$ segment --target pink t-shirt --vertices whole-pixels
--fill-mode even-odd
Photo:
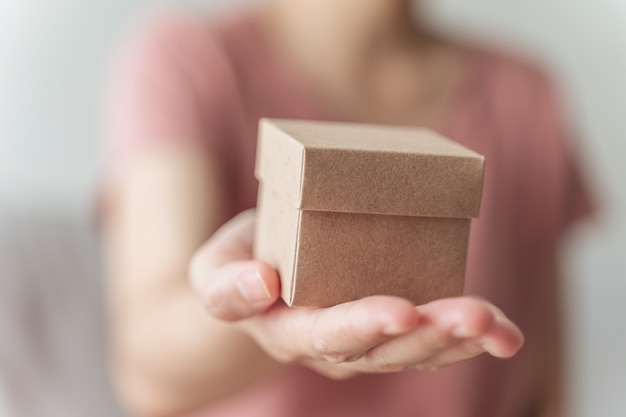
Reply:
[[[471,72],[445,125],[430,127],[486,156],[487,163],[481,216],[472,225],[465,291],[490,299],[520,326],[526,336],[526,345],[514,359],[503,361],[485,355],[435,372],[409,372],[385,375],[366,375],[342,382],[329,380],[297,365],[198,415],[209,417],[294,417],[333,416],[530,417],[539,399],[538,386],[542,360],[546,282],[539,281],[538,269],[547,256],[553,256],[567,225],[589,212],[590,208],[553,89],[542,72],[511,57],[479,48],[466,48],[471,57]],[[231,184],[228,204],[232,215],[255,205],[257,184],[253,174],[257,128],[259,117],[338,120],[338,116],[323,108],[313,92],[271,48],[260,29],[255,13],[236,14],[217,22],[181,16],[159,17],[138,34],[120,59],[111,92],[109,131],[111,154],[114,161],[164,142],[176,141],[201,147],[218,155]]]

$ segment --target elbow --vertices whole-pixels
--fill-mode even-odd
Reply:
[[[116,394],[121,404],[133,417],[174,417],[216,404],[241,391],[274,368],[274,362],[262,355],[260,349],[237,330],[222,324],[209,328],[201,332],[175,326],[162,326],[163,321],[153,313],[143,313],[139,315],[129,314],[122,316],[125,320],[115,320],[112,326],[111,343],[111,377]],[[185,322],[185,316],[178,321]],[[219,357],[225,360],[214,361]]]
[[[120,405],[132,417],[175,417],[190,411],[202,405],[202,398],[198,398],[197,393],[189,389],[188,385],[179,373],[175,372],[172,368],[176,368],[176,361],[171,361],[171,356],[157,348],[158,342],[154,344],[142,337],[135,337],[141,333],[135,326],[122,326],[126,337],[121,337],[120,331],[115,336],[111,348],[110,376],[114,392]],[[128,336],[133,333],[133,337]]]
[[[139,417],[174,417],[190,411],[188,404],[184,403],[175,395],[175,391],[156,380],[144,371],[127,366],[125,367],[119,365],[114,367],[112,378],[113,382],[114,390],[121,406],[130,416]]]

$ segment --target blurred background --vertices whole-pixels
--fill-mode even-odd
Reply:
[[[112,398],[105,371],[104,322],[101,307],[101,285],[93,213],[101,155],[100,103],[108,58],[126,27],[145,10],[171,6],[215,11],[244,1],[224,0],[108,0],[1,0],[0,5],[0,416],[121,416]],[[577,229],[563,255],[567,276],[566,286],[569,339],[568,399],[572,417],[626,416],[626,332],[622,331],[626,318],[626,188],[626,116],[626,2],[619,0],[428,0],[430,12],[442,30],[520,51],[547,65],[558,83],[571,125],[578,133],[580,149],[602,211],[596,223]]]

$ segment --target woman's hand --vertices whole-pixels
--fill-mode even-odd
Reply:
[[[326,308],[288,308],[280,299],[280,281],[276,271],[261,261],[251,260],[255,213],[251,210],[239,215],[222,227],[195,255],[190,266],[190,277],[193,287],[209,314],[219,319],[235,323],[246,331],[270,357],[281,363],[301,363],[331,378],[344,378],[359,373],[391,372],[412,369],[433,370],[486,352],[496,357],[505,358],[513,356],[523,344],[523,334],[501,311],[486,300],[470,297],[440,299],[415,308],[408,300],[389,296],[374,296]]]

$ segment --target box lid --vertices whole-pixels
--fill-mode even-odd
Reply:
[[[430,130],[421,128],[346,123],[267,119],[262,119],[260,123],[255,177],[279,193],[290,205],[303,210],[439,217],[469,218],[478,216],[482,191],[484,164],[484,157]]]

